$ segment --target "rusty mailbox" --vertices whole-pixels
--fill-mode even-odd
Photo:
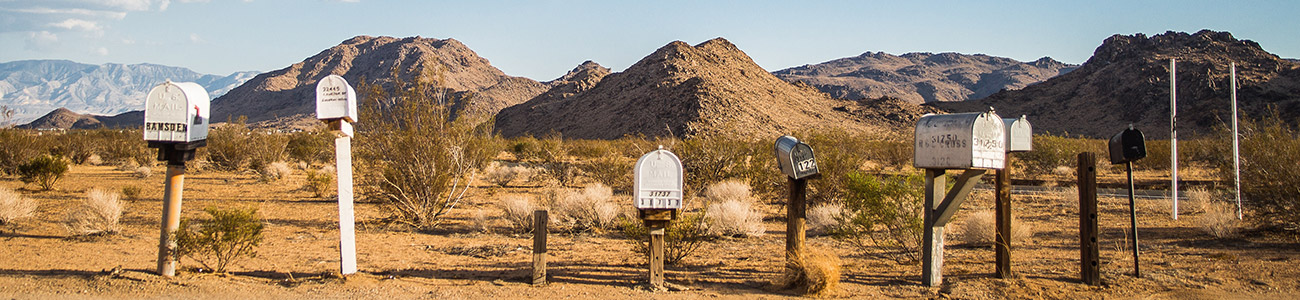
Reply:
[[[791,136],[780,136],[775,143],[774,148],[780,169],[784,174],[793,179],[799,179],[812,178],[819,175],[818,166],[813,151],[810,146]]]
[[[918,120],[915,131],[914,167],[924,169],[1004,169],[1007,145],[1004,121],[992,110],[983,113],[929,114]]]

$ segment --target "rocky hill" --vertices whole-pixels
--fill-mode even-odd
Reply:
[[[1264,118],[1270,107],[1294,125],[1300,116],[1300,65],[1263,50],[1257,42],[1235,39],[1230,33],[1203,30],[1194,34],[1170,32],[1149,37],[1143,34],[1110,36],[1098,47],[1091,58],[1074,71],[1019,90],[1000,92],[981,100],[956,103],[936,103],[937,107],[957,111],[978,111],[992,105],[1003,115],[1029,115],[1036,132],[1066,133],[1097,137],[1109,137],[1131,123],[1142,129],[1148,138],[1168,138],[1170,102],[1170,59],[1177,59],[1177,93],[1180,136],[1208,133],[1214,127],[1230,120],[1230,98],[1229,63],[1237,63],[1239,91],[1238,96],[1242,118]]]
[[[142,109],[145,98],[150,89],[165,80],[195,82],[204,87],[212,97],[220,96],[254,76],[258,72],[238,72],[225,76],[200,74],[185,68],[148,64],[114,64],[92,65],[63,60],[28,60],[0,63],[0,104],[16,110],[13,122],[21,123],[33,120],[58,108],[67,108],[70,112],[109,115]]]
[[[972,55],[953,53],[909,53],[897,56],[881,52],[866,52],[859,56],[842,58],[814,65],[806,65],[772,72],[779,78],[793,82],[804,82],[836,98],[851,99],[890,97],[917,104],[932,102],[961,101],[982,98],[1002,90],[1015,90],[1071,71],[1078,66],[1061,63],[1047,57],[1031,62],[1022,62],[1007,58],[976,54]]]
[[[587,62],[559,80],[555,88],[522,104],[503,109],[496,117],[496,129],[506,137],[529,135],[540,136],[555,132],[567,138],[611,139],[631,135],[688,137],[704,133],[723,132],[766,138],[797,131],[821,128],[838,128],[851,131],[879,133],[903,128],[909,125],[873,115],[853,113],[869,111],[861,108],[864,102],[833,99],[809,86],[787,83],[761,68],[747,55],[725,39],[717,38],[694,46],[678,41],[667,44],[621,72],[604,75],[605,69]],[[902,120],[923,108],[904,103],[912,109]]]
[[[548,86],[526,78],[508,76],[457,40],[414,37],[405,38],[358,36],[285,68],[259,75],[245,84],[214,100],[213,105],[214,120],[221,121],[246,115],[249,122],[268,121],[280,118],[313,118],[315,85],[318,79],[331,74],[341,75],[355,86],[364,78],[370,83],[385,85],[394,81],[413,82],[417,78],[437,78],[443,87],[470,97],[469,103],[462,106],[464,111],[476,113],[494,113],[502,108],[523,102],[545,91]]]
[[[143,111],[133,111],[111,116],[88,114],[79,114],[68,109],[64,108],[58,108],[31,122],[23,125],[16,126],[17,128],[30,129],[87,129],[110,128],[137,128],[142,126],[143,122]]]

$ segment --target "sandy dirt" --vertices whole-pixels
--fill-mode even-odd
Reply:
[[[549,286],[534,287],[529,284],[532,236],[508,233],[493,200],[499,194],[535,192],[532,186],[502,188],[484,185],[474,189],[441,230],[422,234],[380,222],[387,215],[377,203],[357,203],[359,274],[338,277],[337,203],[314,197],[302,189],[302,171],[276,183],[259,183],[254,175],[206,171],[186,176],[183,217],[200,219],[204,207],[257,208],[265,221],[265,237],[256,257],[233,263],[227,276],[198,273],[196,261],[181,260],[182,272],[172,279],[155,275],[164,167],[155,167],[154,177],[140,179],[108,166],[74,166],[55,191],[38,192],[11,177],[0,179],[1,184],[41,203],[37,216],[6,226],[0,242],[0,298],[426,298],[449,299],[523,298],[677,299],[682,298],[773,299],[801,296],[773,285],[782,270],[785,229],[780,199],[763,199],[768,234],[755,238],[730,238],[708,243],[680,264],[667,266],[667,280],[689,290],[653,292],[642,287],[646,274],[645,260],[620,233],[577,234],[551,233],[549,248]],[[1198,213],[1190,212],[1172,221],[1166,201],[1138,200],[1142,278],[1132,277],[1133,260],[1125,238],[1129,220],[1127,199],[1101,198],[1102,286],[1080,284],[1077,208],[1050,194],[1015,196],[1013,204],[1016,213],[1035,233],[1025,242],[1013,245],[1013,278],[999,279],[994,276],[994,251],[986,246],[967,246],[950,238],[945,254],[942,286],[920,286],[920,265],[881,258],[879,251],[859,248],[831,237],[809,236],[809,245],[837,253],[843,261],[842,282],[829,298],[1092,299],[1115,298],[1170,299],[1300,299],[1300,240],[1288,233],[1253,230],[1234,238],[1216,239],[1197,228]],[[67,210],[77,204],[90,187],[120,190],[124,185],[143,188],[141,199],[128,199],[119,234],[101,237],[71,237],[61,223]],[[991,192],[978,191],[956,216],[955,224],[976,210],[993,208]],[[491,220],[486,232],[474,225],[473,216],[481,211]]]

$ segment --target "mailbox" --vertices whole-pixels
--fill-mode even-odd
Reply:
[[[928,114],[919,119],[915,129],[914,166],[918,168],[933,169],[1004,169],[1007,143],[1003,120],[991,109],[985,113]]]
[[[1108,143],[1111,164],[1120,164],[1134,161],[1146,157],[1146,152],[1143,132],[1134,128],[1130,124],[1130,127],[1113,136]]]
[[[1032,126],[1024,115],[1018,118],[1004,118],[1005,134],[1007,142],[1006,148],[1008,152],[1026,152],[1032,150]]]
[[[634,207],[638,209],[682,209],[683,189],[683,168],[679,158],[674,153],[661,148],[648,153],[639,158],[634,167]]]
[[[338,75],[329,75],[319,81],[316,87],[316,112],[318,119],[322,120],[343,119],[354,123],[358,121],[356,97],[356,92],[348,83],[344,78]]]
[[[811,147],[791,136],[781,136],[776,141],[774,147],[780,170],[789,177],[795,180],[813,177],[819,175],[818,167]]]
[[[207,139],[210,111],[210,101],[208,93],[200,85],[190,82],[175,82],[167,81],[154,87],[149,93],[146,98],[143,130],[144,140],[152,143],[171,143],[202,144]]]

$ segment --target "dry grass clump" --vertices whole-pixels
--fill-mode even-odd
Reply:
[[[512,231],[524,233],[531,232],[533,228],[533,213],[537,210],[537,206],[533,204],[529,197],[521,195],[508,195],[501,197],[498,204],[503,213],[502,218],[506,220],[508,225]]]
[[[141,167],[139,163],[132,159],[128,159],[126,160],[121,160],[117,165],[116,170],[121,171],[129,172],[133,172],[140,167]]]
[[[82,161],[84,164],[96,166],[103,164],[103,160],[102,157],[96,154],[91,154],[88,156]]]
[[[957,240],[969,245],[980,246],[990,246],[994,244],[997,232],[995,211],[991,210],[981,210],[975,212],[967,217],[964,221],[957,224],[957,229],[955,232]],[[1011,222],[1011,242],[1018,244],[1023,242],[1033,235],[1032,226],[1023,223],[1014,215],[1012,215]]]
[[[841,276],[841,260],[833,252],[820,250],[807,249],[799,259],[787,263],[785,271],[776,284],[788,289],[798,289],[806,295],[819,296],[824,296],[832,294],[840,282]]]
[[[844,212],[843,204],[838,203],[830,203],[812,207],[807,211],[806,222],[808,234],[815,235],[826,235],[831,233],[837,229],[840,225],[842,220],[847,217]]]
[[[263,166],[257,170],[260,180],[267,182],[274,182],[287,177],[292,174],[292,170],[286,162],[274,162]]]
[[[112,234],[119,231],[119,221],[123,210],[123,206],[117,193],[96,188],[88,191],[85,199],[80,205],[68,211],[64,221],[64,225],[73,235],[87,236]]]
[[[133,170],[133,176],[137,177],[138,178],[147,178],[151,176],[153,171],[150,167],[141,166]]]
[[[1214,192],[1202,187],[1195,187],[1183,192],[1187,198],[1187,200],[1180,204],[1180,211],[1187,213],[1204,213],[1208,211],[1214,203],[1212,203],[1214,196]]]
[[[142,189],[138,186],[123,186],[121,189],[121,193],[123,197],[134,200],[135,199],[139,199],[142,192]]]
[[[579,192],[568,192],[559,198],[554,207],[557,222],[575,232],[601,231],[612,227],[619,212],[619,208],[612,200],[612,189],[600,183],[591,183]]]
[[[766,230],[762,223],[763,217],[761,213],[753,209],[753,200],[750,196],[750,184],[737,180],[726,180],[709,186],[705,189],[704,194],[710,203],[707,207],[705,215],[708,233],[719,236],[750,237],[762,236]]]
[[[1207,233],[1217,238],[1225,238],[1235,236],[1244,229],[1245,225],[1243,221],[1238,219],[1237,217],[1235,204],[1224,201],[1216,201],[1208,199],[1202,204],[1204,212],[1195,222],[1197,226]]]
[[[1077,212],[1080,204],[1079,191],[1077,186],[1071,186],[1057,189],[1054,191],[1050,192],[1051,197],[1059,199],[1059,205],[1069,209],[1070,212]]]
[[[5,187],[0,187],[0,225],[7,225],[19,219],[32,217],[38,205],[36,202],[17,193]]]
[[[313,193],[314,197],[322,198],[330,195],[331,189],[334,185],[335,175],[333,167],[326,166],[318,170],[308,170],[306,176],[303,188],[308,191]]]
[[[485,172],[485,176],[487,180],[502,187],[506,187],[512,182],[518,180],[527,182],[533,175],[533,170],[525,166],[518,165],[512,166],[494,162],[489,166]]]

